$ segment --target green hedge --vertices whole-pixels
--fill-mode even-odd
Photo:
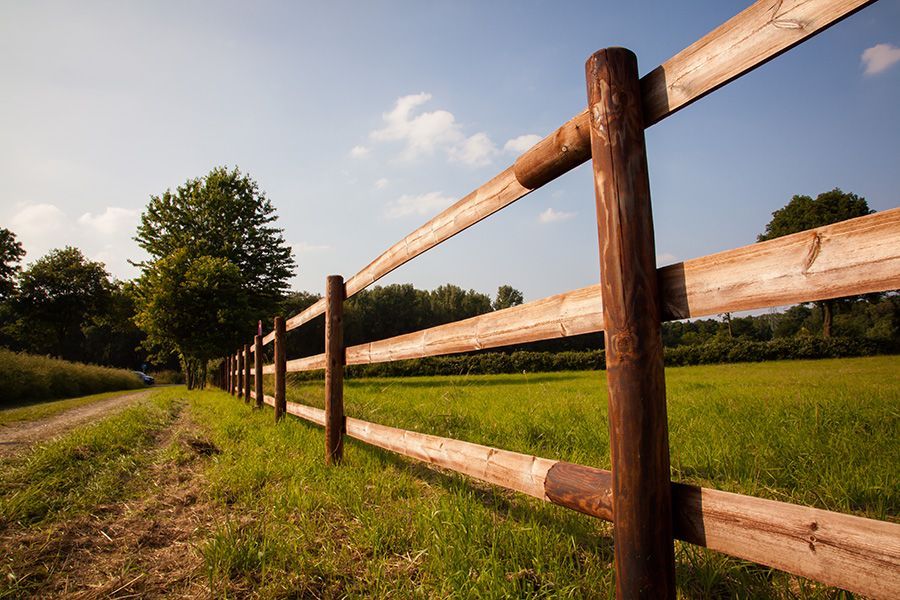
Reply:
[[[436,357],[366,365],[353,365],[346,368],[345,376],[349,378],[518,373],[589,370],[605,369],[605,350],[588,351],[538,352],[528,351],[496,352]],[[665,348],[665,361],[667,366],[680,366],[722,363],[755,362],[770,360],[834,358],[896,353],[900,351],[897,343],[877,340],[837,337],[826,339],[806,336],[791,338],[781,338],[763,342],[722,339],[698,345]],[[322,379],[322,371],[290,374],[291,379],[298,380]]]
[[[68,398],[103,392],[144,387],[143,383],[130,371],[71,362],[47,357],[14,352],[0,348],[0,407],[14,405],[24,402]]]

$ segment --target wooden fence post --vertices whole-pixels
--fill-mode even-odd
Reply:
[[[242,351],[239,346],[239,348],[236,354],[237,359],[237,370],[236,374],[237,392],[236,394],[237,398],[243,398],[243,358]]]
[[[225,377],[223,383],[223,388],[226,392],[230,392],[230,357],[226,356],[224,357]]]
[[[275,333],[274,344],[274,352],[275,384],[274,388],[275,398],[275,421],[277,422],[283,418],[286,412],[286,350],[285,345],[286,329],[284,316],[276,316],[274,322],[274,329]]]
[[[343,402],[343,372],[345,359],[342,326],[345,289],[342,275],[329,275],[326,281],[325,338],[325,366],[326,464],[338,464],[342,461],[343,447],[343,436],[345,429],[345,420]]]
[[[671,515],[671,494],[664,371],[654,237],[637,59],[631,51],[621,48],[608,48],[593,54],[586,63],[588,106],[600,252],[601,289],[604,312],[613,493],[613,511],[617,599],[647,598],[675,599],[674,552]]]
[[[250,345],[246,343],[243,348],[244,364],[244,399],[248,404],[251,400],[250,392],[251,386],[250,382],[251,376],[251,360]]]
[[[264,405],[263,384],[263,352],[262,335],[255,335],[254,363],[255,369],[254,378],[256,401],[256,407],[261,409]]]
[[[234,397],[237,393],[237,355],[236,353],[231,356],[231,369],[232,373],[231,382],[231,387],[230,392]]]

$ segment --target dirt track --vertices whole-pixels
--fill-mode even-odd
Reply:
[[[129,392],[122,395],[87,404],[46,418],[33,421],[14,422],[7,425],[0,425],[0,457],[10,456],[35,443],[46,440],[68,431],[81,424],[113,414],[147,396],[151,389],[147,389],[136,392]]]

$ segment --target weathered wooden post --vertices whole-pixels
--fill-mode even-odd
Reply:
[[[223,381],[223,388],[226,392],[230,392],[230,357],[226,356],[224,359],[225,377]]]
[[[261,409],[264,405],[263,382],[263,352],[262,335],[256,335],[254,342],[254,362],[255,370],[254,377],[256,401],[256,407]]]
[[[243,398],[243,355],[241,349],[239,348],[236,355],[237,357],[237,371],[236,375],[237,389],[237,394],[236,394],[238,398]]]
[[[243,348],[244,364],[244,400],[249,403],[251,399],[250,392],[251,386],[250,382],[251,376],[251,358],[250,345],[246,343]]]
[[[274,322],[274,329],[275,333],[274,344],[274,356],[275,378],[274,395],[275,393],[275,421],[277,422],[283,418],[286,412],[286,355],[285,340],[286,334],[285,319],[281,316],[276,316]]]
[[[236,353],[231,356],[231,368],[232,372],[231,387],[231,393],[234,397],[237,393],[237,386],[238,384],[236,375],[237,373],[237,355]]]
[[[617,598],[675,599],[674,552],[671,515],[671,494],[665,386],[654,238],[640,86],[636,56],[624,48],[608,48],[593,54],[586,63],[588,106],[600,252],[601,285],[605,330],[613,493],[613,512]]]
[[[342,275],[329,275],[326,282],[325,335],[325,387],[326,439],[326,464],[338,464],[342,461],[343,447],[343,436],[345,428],[345,420],[343,402],[343,372],[345,359],[342,326],[345,289]]]

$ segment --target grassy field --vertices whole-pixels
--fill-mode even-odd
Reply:
[[[154,400],[2,466],[0,477],[0,542],[9,549],[0,573],[0,597],[59,590],[63,570],[78,571],[71,552],[41,553],[34,549],[60,530],[85,525],[100,546],[88,552],[93,570],[104,564],[106,591],[211,597],[481,597],[612,597],[612,549],[610,525],[546,503],[440,472],[349,439],[341,468],[325,468],[323,430],[292,418],[275,427],[270,409],[255,411],[223,392],[188,392],[174,387],[156,392]],[[673,478],[717,488],[895,521],[900,505],[900,377],[900,357],[675,368],[667,371]],[[600,467],[609,468],[604,373],[591,372],[503,376],[452,377],[347,381],[346,413],[372,421]],[[679,593],[686,598],[838,598],[843,593],[774,571],[679,543],[677,550]],[[132,519],[121,540],[109,525],[111,544],[95,533],[106,513],[144,516],[162,527],[161,514],[181,515],[175,500],[186,485],[192,497],[190,524],[166,537],[179,542],[179,570],[159,576],[165,557],[130,537],[142,524]],[[321,383],[291,387],[291,398],[321,407]],[[145,508],[156,501],[168,509]]]

